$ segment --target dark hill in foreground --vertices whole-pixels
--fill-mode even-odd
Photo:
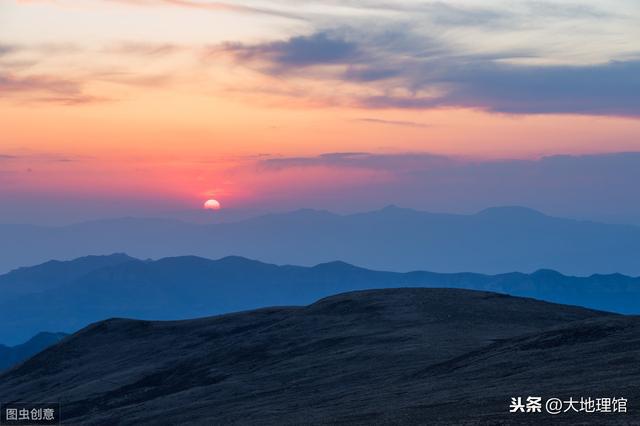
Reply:
[[[374,271],[339,262],[332,262],[310,267],[268,264],[239,257],[231,257],[215,260],[193,257],[167,258],[155,261],[140,261],[121,254],[103,257],[93,256],[66,262],[51,262],[31,268],[22,268],[0,277],[0,343],[11,344],[24,341],[41,330],[75,331],[90,323],[112,317],[167,320],[201,317],[268,306],[305,305],[323,297],[347,291],[381,288],[414,287],[438,287],[463,288],[498,292],[622,313],[640,313],[640,279],[616,274],[585,277],[570,277],[546,269],[529,274],[511,273],[490,276],[470,273],[442,274],[422,271],[403,273]]]
[[[0,377],[0,401],[61,401],[66,424],[100,425],[325,424],[478,424],[578,424],[604,424],[616,421],[640,422],[638,407],[640,371],[640,319],[491,293],[451,289],[397,289],[347,293],[330,297],[305,307],[272,308],[208,318],[175,322],[155,322],[113,319],[93,324]],[[508,413],[510,396],[538,395],[548,398],[623,396],[631,401],[628,415],[564,414],[551,419],[541,414],[516,416]]]

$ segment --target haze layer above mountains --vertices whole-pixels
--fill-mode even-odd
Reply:
[[[302,210],[287,213],[266,215],[233,223],[201,225],[170,220],[125,218],[84,223],[61,227],[43,227],[28,225],[0,225],[0,272],[53,259],[71,259],[91,254],[107,254],[122,252],[138,258],[159,258],[173,256],[194,255],[211,258],[238,255],[273,263],[307,265],[339,260],[369,268],[398,271],[425,270],[444,272],[477,272],[481,273],[528,272],[546,268],[573,275],[589,275],[595,273],[619,273],[636,276],[640,273],[640,226],[614,225],[550,217],[535,211],[518,207],[492,208],[473,215],[435,214],[390,206],[378,211],[343,216],[324,211]]]

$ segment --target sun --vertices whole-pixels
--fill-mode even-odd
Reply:
[[[214,199],[209,199],[203,204],[204,209],[211,210],[219,210],[221,209],[221,205],[220,202]]]

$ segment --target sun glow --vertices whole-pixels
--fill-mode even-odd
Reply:
[[[220,202],[214,199],[209,199],[203,204],[204,209],[211,210],[219,210],[221,209],[221,205]]]

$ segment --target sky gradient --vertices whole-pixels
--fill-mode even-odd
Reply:
[[[228,2],[197,0],[10,0],[0,2],[0,222],[60,223],[122,215],[154,215],[199,208],[208,197],[220,200],[224,208],[270,210],[310,207],[342,211],[364,210],[391,204],[440,211],[469,212],[495,205],[518,204],[560,215],[640,224],[640,198],[634,185],[640,169],[640,4],[632,0],[565,2],[526,1],[344,1],[298,2],[287,0]]]

